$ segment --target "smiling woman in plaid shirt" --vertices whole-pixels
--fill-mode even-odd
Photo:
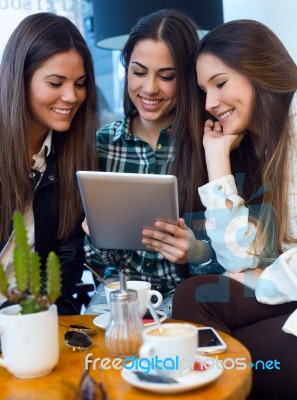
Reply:
[[[206,178],[204,163],[197,155],[202,154],[202,143],[191,128],[188,116],[193,88],[188,84],[188,78],[193,68],[192,56],[199,42],[195,23],[187,16],[176,10],[161,10],[142,18],[132,30],[122,52],[122,59],[126,72],[124,96],[125,119],[112,123],[97,132],[97,148],[101,171],[156,174],[173,174],[177,176],[179,189],[180,216],[201,210],[196,189]],[[152,287],[162,292],[164,299],[163,309],[171,315],[171,299],[174,289],[188,274],[188,262],[200,265],[203,269],[209,263],[212,255],[209,244],[196,238],[193,232],[186,225],[184,219],[180,218],[178,226],[156,222],[156,226],[163,231],[143,230],[143,243],[148,247],[147,251],[104,250],[95,248],[87,236],[85,247],[88,262],[92,267],[105,269],[105,279],[118,280],[117,271],[120,267],[130,279],[148,281],[152,283]],[[96,312],[100,302],[105,303],[105,295],[99,290],[96,301]]]

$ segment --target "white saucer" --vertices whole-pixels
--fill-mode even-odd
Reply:
[[[123,379],[130,384],[141,389],[154,392],[165,393],[177,393],[201,387],[217,379],[223,372],[223,368],[219,368],[217,365],[213,365],[210,369],[199,371],[194,370],[188,373],[187,375],[175,378],[179,383],[167,384],[154,383],[142,381],[138,379],[136,375],[132,372],[133,370],[122,368],[121,373]],[[209,360],[209,357],[198,356],[199,361],[205,360]]]
[[[109,320],[110,312],[106,312],[106,313],[100,315],[94,318],[93,322],[94,324],[95,325],[100,328],[105,329],[107,328]],[[166,313],[160,310],[156,310],[156,312],[158,315],[160,319],[160,323],[161,322],[165,321],[167,317]],[[147,326],[153,325],[156,323],[152,320],[143,319],[144,325]]]

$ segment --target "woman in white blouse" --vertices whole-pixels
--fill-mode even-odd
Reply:
[[[214,29],[202,39],[197,55],[196,69],[199,94],[203,99],[206,111],[203,140],[209,183],[199,188],[199,195],[205,207],[206,229],[218,261],[226,271],[223,275],[201,275],[193,277],[179,285],[175,293],[173,304],[173,317],[212,326],[233,335],[246,345],[251,353],[253,362],[273,360],[273,369],[254,368],[253,394],[266,398],[296,398],[297,382],[295,378],[297,363],[297,337],[284,332],[282,328],[289,316],[297,307],[297,263],[295,259],[297,251],[297,205],[296,201],[297,181],[296,167],[297,149],[296,133],[293,128],[294,113],[293,101],[297,86],[297,69],[296,65],[276,35],[263,24],[248,20],[239,20],[226,23]]]

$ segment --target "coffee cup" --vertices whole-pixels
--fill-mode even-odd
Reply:
[[[153,308],[159,308],[163,301],[163,295],[158,291],[151,289],[151,283],[144,281],[126,281],[127,289],[137,290],[137,293],[139,309],[139,313],[141,318],[144,316],[147,311],[148,307],[148,303],[151,302]],[[110,292],[120,289],[120,282],[114,282],[109,284],[104,287],[105,291],[106,299],[108,305],[110,305]],[[157,301],[153,303],[152,300],[153,295],[157,297]]]
[[[162,324],[162,331],[155,325],[145,328],[142,335],[143,337],[143,344],[140,348],[139,353],[141,359],[145,359],[148,363],[150,368],[150,372],[170,377],[176,377],[185,375],[191,371],[197,346],[197,327],[191,324],[183,323],[168,323],[166,324]],[[147,366],[145,366],[147,374]]]
[[[18,304],[1,309],[0,314],[0,327],[2,354],[3,358],[0,358],[0,365],[7,368],[15,377],[25,379],[31,379],[46,375],[51,372],[58,362],[59,352],[58,319],[56,305],[51,305],[48,310],[31,314],[20,314],[21,307]]]

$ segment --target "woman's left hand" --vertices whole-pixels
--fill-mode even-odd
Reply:
[[[171,262],[178,264],[186,264],[189,260],[189,255],[196,246],[196,239],[192,230],[187,227],[183,218],[180,218],[177,225],[172,224],[159,221],[156,221],[155,225],[160,231],[145,229],[142,231],[143,237],[142,242],[148,249],[157,251]]]

